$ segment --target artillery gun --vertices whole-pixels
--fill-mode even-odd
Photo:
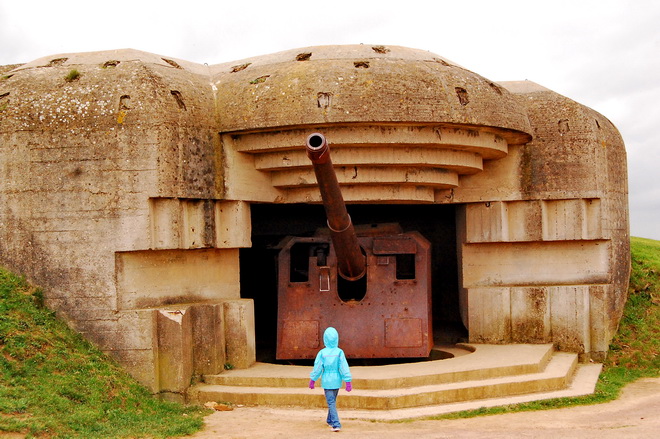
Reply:
[[[431,247],[429,241],[416,231],[404,232],[398,224],[373,224],[354,226],[347,210],[331,160],[328,142],[322,134],[314,133],[307,138],[306,149],[314,169],[327,217],[327,229],[319,229],[312,237],[287,237],[281,245],[278,257],[278,318],[276,359],[312,359],[323,345],[322,334],[326,327],[333,325],[341,334],[341,345],[348,358],[405,358],[428,357],[433,345],[431,306]]]

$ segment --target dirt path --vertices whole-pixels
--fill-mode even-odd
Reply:
[[[660,378],[641,380],[626,387],[618,400],[606,404],[554,410],[488,416],[470,419],[431,421],[415,421],[400,423],[342,420],[343,428],[339,433],[330,432],[324,422],[325,410],[285,410],[260,407],[245,407],[226,412],[215,412],[206,418],[206,427],[203,431],[184,439],[238,438],[283,438],[290,439],[320,437],[367,438],[390,439],[406,437],[425,438],[581,438],[613,439],[630,438],[647,438],[660,437]]]

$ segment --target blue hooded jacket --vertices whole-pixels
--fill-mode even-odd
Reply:
[[[350,382],[352,378],[343,350],[338,347],[339,341],[339,336],[337,330],[332,327],[328,327],[325,331],[323,337],[325,348],[320,350],[316,357],[313,370],[310,375],[310,378],[315,381],[322,377],[322,387],[325,389],[338,389],[342,387],[342,381]]]

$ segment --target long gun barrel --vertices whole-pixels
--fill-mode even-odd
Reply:
[[[325,137],[319,133],[309,135],[306,142],[307,154],[312,163],[322,197],[332,241],[338,261],[338,272],[345,280],[357,280],[364,276],[366,269],[366,261],[358,242],[356,234],[345,204],[332,163],[328,143]]]

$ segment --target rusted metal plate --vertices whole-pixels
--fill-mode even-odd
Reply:
[[[294,320],[292,321],[286,321],[282,326],[282,332],[283,338],[287,340],[290,346],[294,349],[319,349],[321,345],[319,337],[320,332],[319,327],[319,322],[315,320]]]
[[[421,347],[423,339],[423,323],[422,319],[416,318],[390,318],[385,321],[385,346],[389,348]]]
[[[398,235],[396,236],[391,236],[375,238],[373,242],[373,253],[377,255],[406,254],[413,254],[417,252],[417,245],[415,241],[408,236],[402,235]]]
[[[277,359],[313,359],[322,345],[322,334],[326,327],[333,326],[339,331],[341,347],[349,358],[407,358],[428,356],[433,344],[431,317],[430,243],[415,231],[402,235],[397,235],[388,243],[405,242],[399,254],[395,245],[389,247],[390,254],[374,254],[374,242],[384,237],[372,236],[359,236],[359,243],[366,254],[367,274],[362,281],[346,281],[337,275],[336,256],[329,237],[291,238],[283,247],[279,254],[278,325]],[[412,263],[412,275],[404,274],[396,267],[404,260],[408,267]],[[291,252],[292,247],[295,254],[310,254],[305,263],[299,256],[292,263]],[[318,347],[312,347],[316,340],[320,341]],[[411,241],[416,247],[411,254]],[[385,251],[385,246],[379,246],[380,252]],[[319,322],[317,326],[304,322]]]

